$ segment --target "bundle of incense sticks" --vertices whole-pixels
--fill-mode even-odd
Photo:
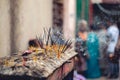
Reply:
[[[37,43],[38,46],[37,47],[33,46],[29,46],[28,50],[27,50],[23,52],[21,53],[23,54],[14,54],[14,57],[9,57],[11,58],[7,57],[4,58],[7,58],[3,60],[5,61],[0,61],[0,64],[2,64],[6,66],[14,66],[19,65],[17,66],[26,65],[26,62],[32,60],[35,62],[35,61],[39,60],[43,60],[49,58],[54,58],[58,59],[61,58],[62,54],[66,53],[64,52],[66,51],[70,48],[71,50],[71,46],[72,42],[71,40],[64,40],[64,44],[63,41],[61,43],[61,39],[60,41],[62,34],[60,34],[55,37],[58,37],[54,39],[53,36],[55,36],[52,31],[53,31],[50,27],[48,30],[44,28],[44,32],[43,37],[40,37],[36,36],[36,39],[35,39]]]
[[[61,37],[59,37],[63,35],[62,34],[54,35],[54,33],[51,31],[53,31],[52,28],[49,28],[48,30],[44,28],[44,32],[43,37],[36,37],[36,39],[39,43],[40,48],[43,49],[44,49],[44,50],[46,54],[52,52],[50,53],[54,53],[54,51],[57,55],[59,59],[60,57],[60,55],[70,48],[70,47],[72,43],[72,41],[70,40],[64,40],[63,42],[63,39],[61,43]],[[54,36],[57,38],[55,40],[53,37]]]

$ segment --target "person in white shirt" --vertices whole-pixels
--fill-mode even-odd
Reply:
[[[113,59],[115,54],[115,48],[117,44],[119,36],[119,30],[117,26],[112,20],[108,20],[107,23],[108,27],[109,26],[107,31],[107,35],[109,39],[109,42],[107,50],[107,54],[108,68],[106,69],[107,71],[107,77],[110,78],[116,78],[117,76],[117,74],[115,70],[116,70],[115,66],[116,64]]]
[[[115,48],[118,41],[119,33],[119,29],[118,31],[117,25],[112,25],[108,28],[107,33],[110,38],[110,45],[109,43],[107,51],[111,54],[110,56],[111,58],[114,54]]]

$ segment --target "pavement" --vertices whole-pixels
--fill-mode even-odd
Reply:
[[[108,79],[104,77],[99,77],[101,78],[93,79],[86,79],[89,80],[120,80],[120,79]]]

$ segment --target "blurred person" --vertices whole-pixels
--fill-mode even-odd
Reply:
[[[104,54],[102,53],[104,53],[106,48],[107,48],[108,40],[106,36],[107,36],[107,32],[106,25],[103,23],[101,23],[97,26],[99,27],[99,31],[98,31],[97,35],[99,39],[100,47],[100,57],[104,58],[103,57]]]
[[[86,60],[85,60],[87,56],[86,47],[87,33],[88,35],[87,28],[87,21],[83,20],[80,20],[78,24],[79,30],[78,34],[78,38],[80,38],[82,40],[81,45],[81,51],[80,49],[81,57],[81,63],[82,61],[81,70],[82,74],[84,74],[84,70],[85,72],[87,68],[86,64]]]
[[[76,42],[76,52],[78,52],[78,54],[77,58],[78,58],[76,62],[76,66],[74,67],[76,67],[76,71],[74,71],[74,80],[86,80],[84,76],[86,74],[84,74],[87,69],[86,62],[87,55],[86,51],[86,47],[87,33],[87,22],[84,20],[80,20],[78,23],[79,31],[77,35]]]
[[[88,40],[87,39],[87,21],[83,20],[80,20],[78,23],[79,30],[78,35],[78,37],[82,39],[84,41]]]
[[[87,72],[86,70],[85,75],[87,78],[91,78],[91,79],[95,78],[99,78],[101,75],[99,63],[98,59],[99,57],[99,40],[95,31],[96,31],[96,27],[93,25],[91,25],[90,28],[90,32],[88,33],[87,40],[87,47],[89,58],[88,56],[87,63]]]
[[[75,67],[73,80],[86,80],[84,76],[84,72],[86,71],[86,64],[85,57],[84,53],[85,49],[82,44],[83,44],[82,38],[81,40],[78,36],[78,38],[76,38],[75,46],[75,50],[78,54],[76,58],[75,59]]]
[[[105,64],[105,56],[107,47],[109,42],[107,36],[107,31],[106,27],[108,27],[104,24],[106,23],[100,23],[97,25],[99,29],[97,33],[97,35],[99,39],[99,43],[100,45],[99,46],[100,56],[99,60],[100,64],[100,68],[103,69],[104,69],[106,65]]]
[[[115,53],[115,48],[117,44],[119,35],[119,31],[116,24],[114,23],[112,19],[108,19],[110,20],[107,20],[108,29],[107,30],[107,34],[109,38],[110,42],[109,42],[107,50],[107,54],[106,55],[108,56],[106,56],[108,64],[107,63],[108,67],[106,69],[105,75],[109,78],[117,78],[118,76],[119,71],[118,73],[119,69],[119,67],[118,63],[119,63],[117,59],[117,57]]]

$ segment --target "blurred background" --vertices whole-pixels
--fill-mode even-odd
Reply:
[[[108,17],[111,15],[111,13],[107,13],[106,11],[116,10],[116,14],[112,14],[113,19],[119,22],[118,23],[119,25],[120,20],[118,16],[120,15],[119,9],[120,7],[120,0],[0,0],[0,57],[6,56],[19,51],[23,51],[27,49],[28,43],[29,40],[34,38],[38,35],[42,35],[43,31],[43,28],[46,28],[53,27],[63,31],[65,39],[66,38],[70,38],[74,39],[77,31],[78,30],[77,23],[80,19],[84,19],[88,21],[89,24],[95,23],[101,21],[103,18]]]

